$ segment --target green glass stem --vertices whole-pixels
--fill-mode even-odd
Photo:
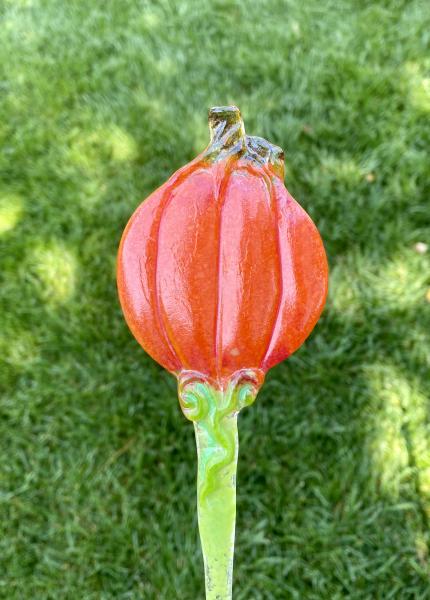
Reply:
[[[206,600],[230,600],[232,596],[232,585],[236,508],[236,479],[238,448],[237,414],[224,418],[221,439],[215,437],[208,423],[203,421],[195,423],[195,428],[198,458],[197,499],[199,529],[205,568]]]
[[[194,423],[198,456],[197,499],[199,529],[205,569],[206,600],[232,600],[232,590],[236,505],[236,478],[238,451],[237,417],[240,410],[254,401],[264,375],[258,370],[244,369],[235,373],[223,384],[211,381],[202,374],[188,371],[181,372],[179,379],[179,400],[185,416]]]

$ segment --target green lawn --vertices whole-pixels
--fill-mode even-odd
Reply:
[[[328,305],[310,340],[290,359],[271,371],[255,405],[241,414],[235,600],[430,599],[430,337],[430,251],[418,253],[416,242],[430,243],[430,10],[426,0],[216,0],[212,1],[136,0],[3,0],[0,5],[0,241],[1,247],[0,562],[0,597],[10,600],[203,599],[203,572],[195,514],[195,446],[193,429],[179,410],[174,380],[141,350],[127,329],[117,301],[114,258],[123,227],[139,201],[204,148],[208,139],[206,115],[208,106],[235,103],[242,109],[248,133],[267,138],[286,149],[286,185],[319,225],[330,260],[331,284]]]

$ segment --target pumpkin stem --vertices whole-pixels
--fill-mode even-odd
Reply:
[[[215,382],[211,382],[203,374],[187,371],[182,372],[179,377],[179,400],[185,416],[194,423],[198,458],[197,497],[199,528],[205,568],[206,600],[232,600],[232,583],[236,510],[236,480],[238,449],[237,415],[242,408],[253,403],[263,378],[262,372],[246,369],[233,374],[225,386],[220,388]]]
[[[217,159],[225,158],[241,152],[245,147],[245,131],[243,122],[240,111],[236,106],[225,106],[223,107],[214,107],[209,110],[208,117],[211,140],[207,150],[208,158]]]
[[[229,158],[235,156],[244,160],[255,166],[269,166],[275,174],[284,179],[284,153],[282,149],[262,138],[246,135],[244,125],[240,111],[236,106],[224,106],[222,107],[212,107],[209,111],[208,117],[211,140],[209,145],[203,154],[204,158],[212,162]]]

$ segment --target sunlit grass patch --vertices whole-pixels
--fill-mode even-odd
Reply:
[[[426,293],[430,283],[430,264],[429,255],[417,253],[412,246],[406,246],[403,250],[394,252],[376,263],[371,255],[367,256],[354,252],[347,256],[337,260],[333,266],[330,283],[330,301],[336,311],[343,315],[354,315],[358,317],[361,309],[365,308],[378,314],[386,314],[393,311],[414,310],[428,312],[429,308],[426,301]]]
[[[368,447],[373,467],[373,478],[375,485],[386,493],[398,496],[411,482],[420,495],[420,505],[430,518],[430,429],[428,421],[428,398],[412,373],[408,379],[393,363],[378,362],[364,367],[364,372],[370,386],[371,402],[368,418]]]
[[[6,327],[0,334],[0,348],[8,363],[17,368],[31,368],[32,364],[39,359],[40,353],[33,335],[30,331],[16,330],[12,331],[10,327]]]
[[[14,229],[21,219],[23,214],[24,204],[22,197],[16,194],[0,194],[0,235],[8,232]]]
[[[364,169],[353,160],[350,158],[344,158],[333,155],[328,155],[323,157],[321,168],[322,173],[326,175],[326,177],[333,179],[348,186],[357,186],[361,181],[365,175]]]
[[[118,163],[130,161],[137,157],[137,147],[136,142],[129,133],[117,126],[113,125],[106,127],[101,127],[89,132],[83,132],[76,130],[72,133],[70,145],[69,159],[88,174],[102,176],[101,170],[107,161],[111,160]]]
[[[415,256],[411,247],[406,249],[402,252],[387,258],[386,262],[381,265],[377,273],[371,274],[367,277],[368,286],[364,289],[374,296],[374,300],[377,305],[389,309],[404,309],[415,307],[422,310],[427,310],[425,303],[425,293],[430,280],[430,263],[428,257]]]
[[[427,69],[423,69],[417,62],[407,62],[404,66],[404,75],[406,83],[407,91],[410,101],[414,107],[421,111],[426,113],[430,112],[430,64],[427,65]]]
[[[353,256],[349,256],[344,259],[336,261],[332,268],[330,278],[330,298],[329,296],[330,305],[340,314],[344,316],[358,316],[362,307],[361,279],[359,276],[361,265],[360,260]]]
[[[411,406],[413,393],[410,385],[406,378],[400,374],[394,365],[379,363],[372,365],[365,366],[364,370],[370,389],[371,405],[367,417],[369,421],[368,426],[369,430],[368,447],[374,470],[373,476],[376,483],[386,493],[394,493],[397,497],[401,490],[401,485],[406,483],[407,478],[410,477],[410,460],[408,445],[404,428],[407,421],[408,410],[414,410]]]
[[[77,270],[77,262],[73,252],[68,249],[63,244],[56,242],[51,242],[47,244],[40,244],[33,248],[29,258],[30,268],[33,274],[36,288],[45,302],[50,305],[56,306],[64,303],[71,299],[75,291],[75,287]]]

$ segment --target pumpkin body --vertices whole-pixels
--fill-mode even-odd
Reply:
[[[226,106],[210,116],[212,140],[207,150],[176,173],[136,209],[123,234],[118,255],[118,286],[121,304],[128,324],[137,340],[154,359],[171,372],[197,371],[221,385],[240,369],[267,370],[293,353],[303,342],[316,324],[326,299],[328,274],[326,257],[320,236],[310,217],[290,195],[283,184],[283,155],[281,150],[260,139],[245,136],[239,110]]]

